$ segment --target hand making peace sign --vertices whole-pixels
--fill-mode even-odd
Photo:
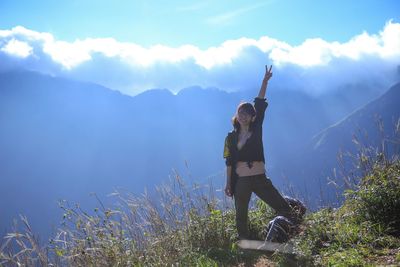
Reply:
[[[269,82],[268,81],[272,76],[272,64],[269,68],[268,70],[268,65],[265,65],[266,70],[263,81],[265,82]]]
[[[258,98],[265,98],[266,88],[267,90],[267,85],[269,80],[272,76],[272,64],[268,69],[268,65],[265,65],[265,69],[266,69],[262,84],[258,95]]]

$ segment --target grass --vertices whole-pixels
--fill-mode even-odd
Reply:
[[[116,192],[112,195],[116,199],[114,207],[106,207],[98,198],[98,207],[91,211],[85,211],[78,205],[71,205],[67,202],[61,202],[60,206],[64,213],[60,230],[45,244],[41,244],[31,228],[27,218],[21,217],[23,227],[8,234],[0,242],[0,266],[254,266],[265,266],[266,264],[286,266],[355,266],[400,265],[400,181],[400,160],[395,158],[390,159],[380,152],[369,154],[364,150],[359,157],[363,176],[345,190],[343,205],[337,209],[326,208],[307,215],[301,227],[300,233],[290,241],[295,247],[298,256],[291,256],[274,254],[270,255],[254,251],[242,251],[236,245],[235,216],[231,201],[222,196],[217,196],[212,185],[205,187],[194,184],[186,185],[178,174],[169,184],[157,188],[157,195],[151,197],[146,194],[138,196]],[[253,239],[264,239],[266,224],[276,215],[264,202],[256,202],[249,215],[251,235]],[[353,177],[344,177],[345,184],[350,185],[350,181]]]
[[[0,266],[49,266],[207,266],[236,265],[255,261],[263,255],[259,253],[245,253],[239,250],[235,244],[236,236],[234,213],[231,202],[224,198],[219,198],[215,196],[213,188],[206,188],[195,185],[187,186],[178,174],[169,186],[163,186],[157,189],[157,196],[150,197],[146,195],[138,196],[116,192],[112,195],[117,199],[115,207],[105,207],[99,199],[99,207],[91,211],[83,211],[78,204],[72,206],[67,202],[61,202],[60,206],[64,212],[62,224],[56,235],[49,240],[48,244],[40,245],[34,235],[27,218],[21,217],[24,227],[6,235],[0,249]],[[265,224],[274,216],[273,211],[263,204],[258,204],[258,207],[250,212],[251,228],[252,237],[261,238]]]

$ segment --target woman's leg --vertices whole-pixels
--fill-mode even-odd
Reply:
[[[245,177],[243,178],[238,178],[238,180],[235,187],[234,196],[236,212],[236,225],[239,239],[249,239],[248,220],[248,207],[250,199],[252,193],[251,186],[251,181]]]
[[[259,175],[255,180],[252,190],[254,191],[256,195],[274,209],[279,215],[284,216],[290,219],[292,216],[292,211],[289,205],[279,192],[273,185],[270,179],[269,179],[264,175]]]

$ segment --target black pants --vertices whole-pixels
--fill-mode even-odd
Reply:
[[[236,223],[239,239],[249,239],[248,220],[248,207],[251,196],[253,192],[261,199],[275,210],[280,216],[290,217],[291,213],[291,208],[275,187],[272,184],[271,180],[267,178],[265,174],[260,174],[260,175],[241,177],[239,177],[235,186],[235,194],[234,194],[236,213]]]

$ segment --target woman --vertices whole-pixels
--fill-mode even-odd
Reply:
[[[238,106],[237,111],[232,120],[234,128],[225,139],[224,156],[226,160],[227,170],[227,178],[225,190],[225,194],[230,197],[234,197],[236,212],[236,223],[239,239],[249,239],[248,220],[248,207],[252,192],[273,208],[278,214],[289,218],[291,214],[291,208],[266,176],[265,171],[265,162],[262,138],[262,127],[265,110],[268,104],[265,98],[266,91],[269,79],[272,77],[272,64],[271,67],[266,66],[266,72],[258,95],[254,101],[254,106],[250,103],[242,103]]]

